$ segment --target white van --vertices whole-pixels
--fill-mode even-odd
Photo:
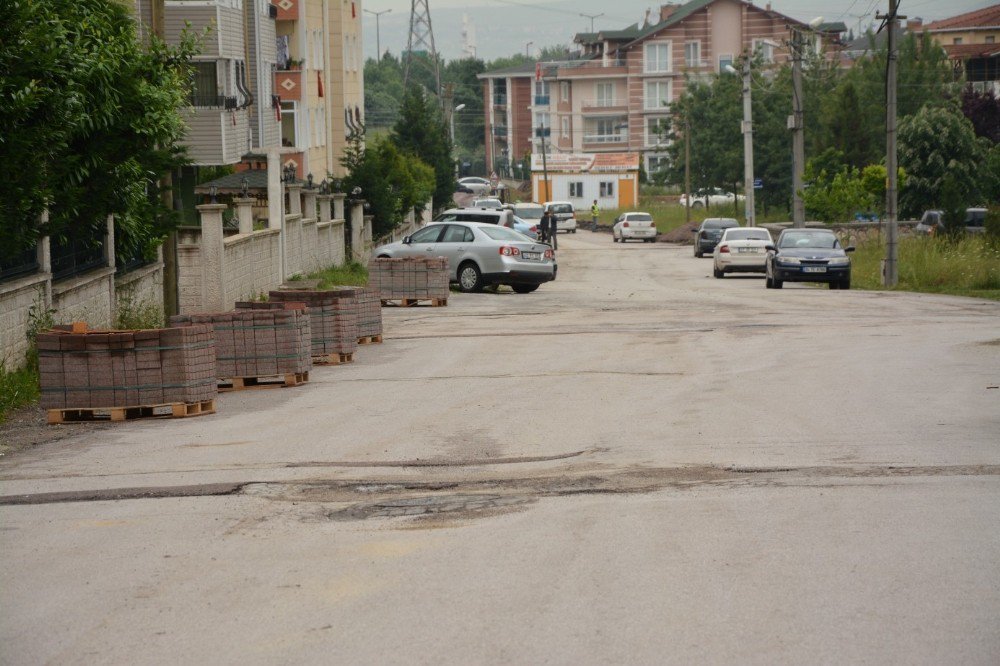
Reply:
[[[564,231],[568,233],[576,233],[577,229],[577,221],[575,217],[575,211],[572,203],[567,201],[551,201],[544,204],[546,210],[555,216],[557,223],[556,227],[558,231]]]

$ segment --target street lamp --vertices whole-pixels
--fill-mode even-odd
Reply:
[[[367,9],[363,9],[364,12],[374,15],[376,20],[376,32],[377,54],[376,62],[380,62],[382,54],[380,47],[380,29],[379,20],[381,15],[391,12],[392,8],[381,11],[375,11]]]
[[[526,58],[530,58],[529,50],[530,48],[534,43],[533,41],[530,41],[526,43],[525,48],[525,54]]]
[[[455,167],[455,176],[458,177],[458,165],[457,160],[454,159],[455,141],[455,114],[465,108],[466,104],[462,103],[454,107],[453,111],[450,115],[450,133],[452,156]]]
[[[753,139],[751,93],[750,53],[744,57],[742,90],[743,100],[743,119],[741,128],[744,139],[744,174],[745,214],[747,225],[751,227],[755,226],[755,202],[753,152]],[[731,74],[738,74],[737,70],[727,63],[725,70]]]

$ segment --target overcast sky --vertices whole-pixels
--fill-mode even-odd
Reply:
[[[519,0],[429,0],[436,49],[447,59],[460,57],[462,44],[461,29],[464,14],[475,28],[477,55],[487,60],[544,46],[570,44],[575,33],[589,30],[591,22],[578,14],[606,14],[594,20],[595,29],[616,29],[642,20],[647,8],[653,9],[654,16],[660,3],[638,0],[620,0],[611,4],[606,0],[537,1]],[[806,22],[821,15],[826,21],[842,21],[853,29],[863,28],[873,21],[876,12],[888,10],[888,0],[771,0],[772,9]],[[380,18],[381,48],[398,55],[406,47],[411,0],[363,0],[364,9],[374,11],[393,10]],[[919,16],[927,22],[996,4],[983,0],[900,0],[900,13],[910,17]],[[376,53],[375,17],[368,13],[364,13],[365,56],[374,57]]]

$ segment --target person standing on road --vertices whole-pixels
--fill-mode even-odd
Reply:
[[[597,232],[598,223],[599,209],[597,200],[594,200],[593,204],[591,208],[592,220],[592,232]]]
[[[543,228],[547,229],[546,241],[552,246],[553,250],[557,250],[557,234],[558,230],[557,225],[557,219],[554,213],[552,213],[550,208],[546,207],[543,217]]]

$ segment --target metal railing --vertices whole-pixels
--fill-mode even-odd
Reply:
[[[11,255],[7,258],[0,254],[0,281],[24,276],[36,272],[39,267],[37,259],[37,248],[33,246],[22,251]]]
[[[534,104],[537,106],[546,106],[550,105],[550,95],[534,95]]]
[[[604,108],[625,107],[628,103],[623,99],[614,99],[601,98],[595,99],[584,100],[582,103],[583,108]]]
[[[238,105],[236,97],[232,97],[215,94],[199,93],[194,93],[189,96],[189,102],[191,106],[203,108],[212,108],[235,109]]]
[[[504,95],[493,95],[493,106],[507,106],[507,97],[504,93]]]
[[[534,135],[536,138],[547,137],[551,136],[551,127],[539,128],[534,129]]]
[[[584,143],[600,144],[613,143],[624,143],[628,141],[628,134],[597,134],[595,135],[584,135],[583,140]]]
[[[506,137],[508,133],[508,128],[505,126],[495,126],[492,128],[494,137]]]
[[[63,240],[52,238],[50,242],[51,263],[53,279],[59,279],[74,276],[107,265],[104,249],[105,239],[105,233],[98,229],[76,234]]]

